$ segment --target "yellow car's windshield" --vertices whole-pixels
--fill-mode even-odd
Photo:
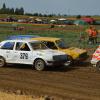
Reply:
[[[48,47],[44,44],[40,42],[30,42],[31,46],[32,46],[33,50],[39,50],[42,49],[40,50],[48,49]]]
[[[65,42],[65,41],[61,39],[62,40],[57,40],[56,43],[59,48],[64,49],[68,48],[69,47]]]

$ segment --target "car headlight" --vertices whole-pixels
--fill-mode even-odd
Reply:
[[[54,57],[53,55],[53,60],[56,61],[66,61],[67,59],[67,55],[55,55]]]

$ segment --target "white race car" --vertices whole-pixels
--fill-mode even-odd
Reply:
[[[26,64],[33,65],[35,69],[39,71],[44,70],[46,66],[59,65],[64,65],[68,63],[69,63],[67,59],[67,55],[65,53],[55,50],[48,49],[44,44],[40,42],[35,40],[31,40],[27,39],[28,40],[6,40],[1,42],[0,45],[0,67],[6,66],[4,65],[8,63],[15,64]]]
[[[100,45],[93,54],[92,56],[91,63],[95,68],[96,66],[96,69],[100,71]]]

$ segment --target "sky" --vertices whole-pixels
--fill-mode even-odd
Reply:
[[[0,9],[2,6],[4,2],[6,5],[6,7],[13,8],[18,8],[23,7],[25,12],[26,14],[26,12],[31,13],[36,13],[36,12],[44,14],[59,14],[74,15],[100,15],[100,0],[0,0]]]

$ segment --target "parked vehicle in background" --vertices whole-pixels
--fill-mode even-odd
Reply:
[[[9,63],[14,64],[28,64],[34,66],[35,69],[39,71],[40,71],[44,70],[46,66],[60,65],[64,65],[66,64],[68,60],[67,59],[67,55],[64,53],[56,50],[52,50],[47,48],[46,45],[41,42],[33,40],[28,40],[28,39],[26,40],[6,40],[1,42],[0,49],[0,67],[2,67]]]
[[[80,18],[89,24],[94,24],[95,22],[95,20],[93,18],[89,17],[82,17],[84,18]]]
[[[69,65],[70,65],[75,61],[84,61],[88,58],[87,51],[86,50],[75,47],[70,47],[66,44],[65,43],[61,38],[47,37],[39,37],[35,38],[32,38],[32,40],[37,40],[41,41],[49,48],[54,50],[58,50],[63,52],[67,54],[68,55],[68,59],[70,63]]]
[[[56,24],[61,25],[73,25],[73,21],[71,20],[62,19],[58,19],[56,23]]]
[[[95,25],[100,25],[100,20],[96,20],[94,24]]]
[[[93,54],[92,56],[91,63],[94,67],[96,67],[97,70],[100,70],[100,45]]]

